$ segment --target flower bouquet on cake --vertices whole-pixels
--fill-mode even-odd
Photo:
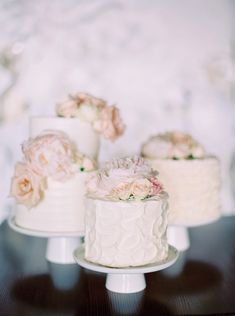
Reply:
[[[95,174],[90,177],[87,183],[88,203],[86,218],[85,241],[85,256],[86,260],[109,267],[119,267],[142,266],[147,264],[164,260],[168,254],[168,246],[166,238],[167,218],[167,195],[157,177],[157,172],[152,169],[142,158],[136,157],[117,159],[107,164]]]
[[[84,219],[85,207],[84,203],[85,187],[85,182],[89,174],[96,169],[96,164],[94,160],[79,152],[75,145],[65,133],[58,131],[49,130],[43,132],[35,138],[31,138],[22,144],[23,160],[16,163],[15,170],[11,184],[11,196],[15,198],[17,204],[16,209],[15,220],[17,225],[24,228],[41,231],[56,232],[71,232],[84,231]]]
[[[169,224],[176,225],[191,226],[195,226],[208,223],[217,220],[220,216],[220,168],[218,159],[214,156],[208,155],[202,145],[189,135],[181,132],[176,131],[174,132],[168,132],[150,137],[142,146],[141,153],[145,160],[149,162],[153,168],[159,171],[159,178],[169,194]]]
[[[61,102],[56,105],[56,116],[52,117],[31,117],[30,128],[31,136],[34,137],[46,129],[60,130],[66,133],[76,145],[79,150],[84,154],[95,159],[98,157],[100,142],[100,136],[103,136],[106,140],[115,141],[124,133],[125,127],[120,115],[119,109],[115,106],[109,106],[106,101],[92,96],[86,93],[78,93],[74,95],[69,95],[67,99]]]

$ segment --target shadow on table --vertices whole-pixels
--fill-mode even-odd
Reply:
[[[165,296],[186,295],[192,295],[197,294],[204,293],[219,287],[222,281],[222,275],[220,271],[214,266],[210,264],[204,262],[193,260],[189,260],[184,263],[181,269],[180,273],[175,273],[176,269],[179,272],[178,266],[174,266],[159,273],[157,273],[151,276],[147,276],[147,280],[150,288],[154,288],[154,292],[156,295]]]
[[[24,316],[31,315],[33,306],[33,315],[40,315],[40,312],[47,310],[47,315],[61,315],[70,315],[70,312],[74,313],[77,310],[79,302],[82,302],[86,291],[82,290],[84,282],[84,274],[81,270],[79,273],[79,278],[74,280],[70,281],[70,288],[66,278],[65,269],[63,269],[63,273],[61,273],[61,278],[52,281],[52,279],[49,275],[45,274],[32,276],[19,280],[14,284],[11,290],[11,295],[14,301],[16,302]],[[62,264],[60,269],[59,265],[52,272],[59,275],[59,271],[61,272]],[[67,266],[68,270],[72,268]],[[77,266],[76,264],[77,269],[81,269]],[[81,299],[77,300],[79,296]],[[55,278],[54,274],[52,278]],[[59,282],[56,285],[55,282]]]

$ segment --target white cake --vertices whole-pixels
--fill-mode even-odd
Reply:
[[[49,130],[51,131],[44,131],[35,138],[31,138],[22,144],[23,157],[22,161],[16,163],[14,174],[12,178],[11,189],[11,196],[15,198],[16,204],[15,220],[17,225],[27,229],[48,232],[62,232],[60,233],[75,232],[84,233],[85,228],[84,224],[85,208],[85,183],[87,179],[92,173],[95,168],[95,162],[79,152],[66,134],[62,132]]]
[[[164,134],[160,134],[152,137],[142,146],[142,154],[155,170],[159,171],[159,178],[169,195],[169,224],[176,225],[191,226],[195,226],[215,221],[221,216],[220,201],[220,169],[219,162],[215,157],[211,157],[206,154],[204,148],[189,135],[181,132],[169,132]]]
[[[89,122],[85,122],[78,118],[51,117],[32,117],[30,120],[30,130],[29,132],[31,137],[35,137],[40,134],[44,130],[57,130],[65,132],[76,145],[79,151],[88,156],[94,159],[97,159],[99,151],[100,141],[100,137]]]
[[[99,171],[88,182],[87,187],[89,196],[85,224],[86,228],[85,233],[85,256],[86,260],[102,265],[112,267],[121,267],[140,266],[164,260],[168,254],[168,246],[166,237],[167,219],[167,193],[163,191],[161,185],[156,177],[156,173],[141,159],[136,157],[116,160]]]
[[[168,247],[166,235],[167,221],[167,213],[165,196],[160,200],[130,201],[129,202],[123,201],[118,202],[114,201],[109,201],[94,199],[89,199],[86,220],[85,251],[85,256],[86,260],[106,266],[113,267],[119,267],[140,266],[163,260],[168,256]]]
[[[219,191],[220,193],[220,171],[218,159],[207,157],[209,158],[190,160],[184,160],[156,159],[148,160],[154,169],[158,170],[159,174],[159,179],[163,184],[169,195],[169,224],[192,226],[211,222],[216,220],[221,216]]]
[[[42,201],[37,205],[29,210],[28,208],[20,204],[16,206],[15,221],[17,225],[27,229],[40,231],[55,232],[79,232],[84,233],[85,198],[85,182],[89,173],[77,173],[73,178],[63,183],[48,178],[48,185]]]

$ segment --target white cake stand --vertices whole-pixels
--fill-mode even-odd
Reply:
[[[196,223],[197,224],[189,224],[191,225],[185,224],[186,225],[182,224],[169,225],[167,231],[167,235],[168,243],[176,248],[180,252],[188,250],[190,246],[190,240],[189,235],[188,228],[193,227],[197,227],[210,224],[217,221],[220,217],[220,216],[216,218],[214,218],[214,219]]]
[[[146,286],[146,283],[144,274],[146,273],[155,272],[166,268],[174,264],[177,259],[179,254],[177,250],[173,246],[169,246],[168,258],[163,261],[139,267],[119,268],[115,268],[107,267],[92,263],[85,260],[85,250],[83,245],[80,245],[74,252],[74,257],[76,262],[81,266],[90,270],[107,274],[106,283],[106,288],[112,292],[123,293],[135,293],[144,290]]]
[[[37,237],[48,238],[46,253],[46,259],[52,263],[65,264],[73,264],[75,263],[73,255],[73,251],[80,245],[82,244],[82,237],[85,235],[81,232],[48,232],[32,230],[21,227],[17,225],[15,221],[15,217],[8,217],[8,224],[13,230],[17,232],[25,235]]]

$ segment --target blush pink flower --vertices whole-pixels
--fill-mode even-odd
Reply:
[[[56,108],[56,112],[58,116],[68,118],[74,117],[76,116],[77,108],[77,104],[71,99],[69,99],[61,103],[57,104]]]
[[[113,141],[117,139],[118,137],[122,135],[125,129],[125,126],[122,121],[120,115],[119,110],[117,107],[113,106],[107,106],[109,107],[104,107],[101,111],[99,119],[94,123],[94,126],[95,130],[102,134],[105,138],[110,140]]]
[[[163,187],[161,183],[159,182],[157,178],[153,177],[152,177],[148,180],[151,182],[152,186],[150,195],[157,195],[163,192]]]
[[[70,178],[75,172],[77,170],[75,164],[75,150],[73,144],[69,139],[66,134],[58,131],[46,131],[33,139],[31,139],[23,144],[22,149],[25,156],[26,161],[31,164],[33,168],[36,172],[42,176],[49,176],[56,180],[60,181],[64,181]]]
[[[86,156],[81,154],[82,153],[77,152],[76,155],[76,162],[79,166],[81,171],[81,168],[85,169],[82,171],[91,171],[96,169],[97,167],[95,160],[92,159]]]
[[[116,199],[124,200],[128,200],[130,197],[132,193],[132,185],[131,183],[127,183],[123,182],[125,183],[121,183],[117,186],[112,189],[108,196],[109,199],[111,199],[118,200]]]
[[[87,112],[85,116],[89,121],[89,114],[94,117],[94,113],[93,113],[96,109],[99,110],[106,106],[106,102],[103,100],[99,98],[93,97],[92,95],[85,93],[77,93],[79,94],[69,96],[68,99],[63,102],[57,104],[56,108],[56,112],[58,116],[61,116],[67,118],[75,117],[79,117],[84,112]],[[81,108],[87,108],[87,111],[83,110],[81,114],[79,111]],[[94,111],[92,111],[92,108],[94,108]]]
[[[20,163],[20,162],[16,164],[15,173],[12,179],[11,184],[10,194],[14,197],[19,204],[22,204],[29,208],[30,208],[38,204],[41,199],[43,195],[43,191],[45,188],[45,180],[40,176],[33,170],[32,166],[26,163]]]

